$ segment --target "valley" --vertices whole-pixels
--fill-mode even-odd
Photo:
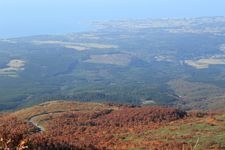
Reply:
[[[56,35],[44,35],[3,39],[0,40],[0,111],[10,111],[31,106],[54,99],[72,100],[76,99],[85,102],[109,102],[123,104],[171,106],[187,110],[198,109],[211,110],[225,107],[225,77],[224,48],[225,38],[224,33],[225,17],[203,17],[201,18],[177,19],[135,20],[121,20],[109,22],[93,22],[98,27],[94,31]]]

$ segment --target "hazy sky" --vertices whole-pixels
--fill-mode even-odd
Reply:
[[[190,17],[213,16],[225,16],[225,0],[0,0],[0,37],[7,37],[22,36],[38,34],[43,34],[64,33],[82,30],[82,25],[78,23],[91,20],[134,19],[155,18],[177,18]]]

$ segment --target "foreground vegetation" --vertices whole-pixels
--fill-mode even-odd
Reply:
[[[25,109],[12,113],[5,114],[0,117],[0,149],[50,149],[98,149],[156,149],[160,150],[163,149],[169,150],[174,149],[181,150],[179,149],[189,150],[216,149],[220,150],[225,149],[225,115],[223,112],[213,113],[189,112],[182,111],[178,109],[148,106],[144,107],[121,105],[92,103],[66,102],[62,101],[60,102],[49,102]],[[36,124],[43,126],[46,130],[42,131]],[[34,120],[29,120],[35,116]]]

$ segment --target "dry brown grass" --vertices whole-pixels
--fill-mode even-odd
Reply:
[[[11,114],[10,115],[18,117],[20,119],[25,120],[29,120],[34,117],[36,118],[33,121],[37,124],[44,126],[47,124],[48,124],[48,120],[52,119],[62,114],[63,113],[70,113],[74,112],[85,113],[89,113],[97,111],[99,111],[107,109],[118,109],[118,107],[116,106],[111,106],[106,104],[96,103],[87,103],[64,101],[50,101],[52,102],[47,102],[37,105],[36,106],[20,110]]]
[[[13,130],[18,126],[17,121],[21,127],[29,127],[23,121],[27,122],[30,127],[35,126],[26,121],[32,116],[36,116],[35,121],[44,125],[47,130],[43,132],[29,133],[33,135],[28,135],[28,141],[36,141],[32,144],[37,146],[42,145],[46,141],[56,143],[58,142],[64,145],[77,146],[91,145],[100,149],[106,148],[111,149],[148,149],[152,148],[159,149],[192,149],[195,147],[196,150],[204,149],[225,148],[224,139],[225,141],[225,116],[222,111],[215,113],[188,112],[188,115],[183,111],[171,108],[153,107],[133,107],[122,105],[116,105],[93,103],[86,103],[62,101],[54,101],[45,103],[13,113],[3,115],[6,117],[0,117],[6,120],[0,126],[3,132],[5,127],[9,126],[6,124],[7,118],[13,133],[18,130]],[[21,122],[9,118],[20,118]],[[50,143],[44,146],[53,146]],[[25,132],[28,129],[23,128]]]

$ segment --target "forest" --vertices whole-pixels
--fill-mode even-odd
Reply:
[[[4,39],[0,39],[0,111],[6,111],[19,109],[41,103],[46,101],[59,99],[70,100],[122,103],[139,105],[146,104],[178,107],[187,110],[196,109],[209,110],[215,110],[224,107],[225,97],[225,88],[224,84],[225,76],[224,62],[225,58],[224,49],[225,40],[224,33],[225,17],[202,17],[204,18],[184,19],[152,20],[135,20],[108,22],[101,24],[100,22],[95,24],[102,27],[95,31],[82,32],[59,35],[44,35],[23,37]]]

